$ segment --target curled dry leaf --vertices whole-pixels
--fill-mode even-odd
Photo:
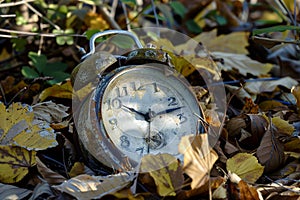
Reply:
[[[184,136],[181,140],[179,147],[179,152],[184,155],[184,160],[183,171],[192,178],[191,188],[194,189],[199,188],[205,184],[208,180],[210,171],[215,162],[218,158],[217,154],[210,146],[208,140],[208,135],[206,134]]]
[[[243,114],[229,120],[226,126],[226,128],[228,132],[230,138],[236,138],[239,143],[239,145],[243,148],[252,150],[258,147],[262,138],[265,133],[266,129],[268,125],[268,121],[261,115],[257,114]]]
[[[60,184],[66,180],[66,178],[56,172],[55,172],[49,168],[37,157],[36,156],[37,168],[38,170],[41,175],[49,184],[54,185]]]
[[[127,172],[125,173],[121,173],[113,175],[105,176],[100,176],[80,175],[75,177],[68,180],[61,184],[56,186],[51,186],[54,188],[67,193],[73,196],[77,199],[83,200],[98,199],[108,194],[112,194],[124,188],[130,184],[134,180],[136,176],[133,172]]]
[[[260,146],[257,148],[256,155],[259,161],[265,168],[264,172],[268,173],[275,170],[282,165],[285,161],[284,147],[282,143],[278,140],[277,135],[278,137],[278,131],[270,122],[268,129],[265,133],[260,143]]]
[[[62,122],[63,118],[67,117],[69,114],[65,112],[69,109],[69,108],[61,104],[57,104],[51,101],[46,101],[48,102],[44,102],[36,104],[32,106],[34,113],[35,118],[41,120],[45,121],[49,123],[58,122]]]
[[[263,174],[264,168],[260,163],[259,165],[257,158],[254,156],[250,154],[246,153],[239,153],[227,160],[226,166],[227,170],[238,175],[240,177],[245,181],[251,183],[255,183],[258,179]]]
[[[4,199],[6,200],[14,198],[15,199],[27,199],[30,194],[31,196],[32,191],[27,189],[17,187],[12,185],[4,184],[0,183],[0,199]]]
[[[6,146],[0,145],[0,164],[1,162],[0,169],[0,181],[3,183],[14,183],[18,182],[24,178],[28,173],[29,172],[29,168],[35,165],[36,163],[36,152],[34,151],[29,151],[23,148],[15,146]]]
[[[242,180],[234,181],[233,178],[230,178],[235,174],[229,174],[229,179],[227,185],[227,194],[230,198],[230,199],[249,200],[249,199],[254,200],[259,200],[261,199],[259,194],[257,190],[253,187],[246,183],[246,182]]]
[[[267,74],[272,68],[273,66],[269,64],[267,64],[261,63],[255,60],[253,60],[246,55],[242,54],[237,54],[221,52],[212,52],[212,54],[216,57],[221,58],[224,60],[224,64],[220,63],[217,63],[218,66],[225,71],[230,71],[234,69],[238,70],[241,75],[247,76],[249,73],[255,76],[259,76]]]
[[[150,175],[153,179],[157,188],[157,193],[161,196],[175,196],[178,189],[181,188],[184,180],[182,170],[178,161],[175,157],[169,154],[163,154],[151,155],[151,154],[143,157],[141,161],[140,168],[140,172],[142,173],[149,172]]]
[[[45,121],[34,120],[34,114],[31,107],[27,105],[22,105],[19,103],[14,103],[6,109],[4,104],[0,102],[0,144],[5,145],[10,145],[12,144],[23,147],[29,150],[43,150],[57,145],[56,136],[53,129]]]
[[[291,91],[295,98],[296,98],[296,102],[298,109],[298,113],[300,113],[300,86],[298,85],[299,86],[294,86]]]

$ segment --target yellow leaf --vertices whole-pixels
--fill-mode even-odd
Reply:
[[[71,83],[72,82],[68,80],[66,83],[62,84],[60,84],[54,85],[50,87],[43,90],[39,97],[40,101],[44,101],[46,98],[51,97],[61,98],[72,99],[73,89]]]
[[[109,28],[109,27],[108,23],[104,20],[101,14],[96,13],[92,11],[89,11],[85,16],[84,20],[85,24],[90,28],[88,29],[99,30],[104,30]]]
[[[289,135],[291,135],[294,131],[295,130],[293,125],[289,124],[288,121],[284,120],[279,117],[276,117],[272,118],[272,122],[274,126],[275,125],[279,132],[282,133]]]
[[[69,173],[70,178],[71,177],[74,177],[80,175],[80,174],[84,174],[84,163],[80,162],[75,162],[73,166],[72,167],[72,168]]]
[[[248,54],[248,49],[247,51],[246,46],[248,46],[248,38],[249,34],[244,32],[237,32],[226,35],[223,35],[217,36],[217,32],[215,28],[214,30],[213,30],[209,32],[204,32],[197,36],[193,38],[195,40],[199,42],[203,43],[210,52],[215,52],[213,51],[240,54]],[[232,45],[232,44],[236,44],[237,45]]]
[[[240,177],[247,182],[252,183],[256,182],[259,177],[263,174],[264,168],[262,165],[258,163],[258,161],[256,157],[250,154],[246,153],[239,153],[227,160],[226,166],[227,170],[238,175]]]
[[[34,114],[31,107],[27,105],[22,105],[19,103],[14,103],[6,109],[3,103],[0,103],[0,144],[5,145],[11,145],[13,144],[17,146],[23,147],[29,150],[41,150],[56,146],[58,144],[56,140],[56,135],[53,130],[48,123],[38,120],[34,120]]]
[[[209,173],[213,165],[218,158],[217,154],[210,146],[208,142],[208,135],[206,134],[184,136],[181,140],[179,147],[179,152],[184,155],[184,164],[183,169],[185,173],[189,175],[192,179],[191,188],[194,189],[199,188],[205,184],[209,179]]]
[[[175,196],[176,194],[176,189],[177,189],[181,186],[183,182],[183,178],[179,162],[177,160],[175,157],[169,154],[161,154],[153,155],[150,154],[145,156],[141,159],[140,173],[149,172],[155,183],[157,187],[157,191],[160,196]]]
[[[28,174],[28,168],[34,166],[36,163],[36,152],[34,151],[29,151],[23,148],[14,146],[8,146],[0,145],[0,177],[0,182],[7,183],[14,183],[18,182],[24,178],[24,176]]]

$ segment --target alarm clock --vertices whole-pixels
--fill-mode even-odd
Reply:
[[[72,81],[74,86],[79,90],[91,82],[93,86],[90,93],[80,105],[76,105],[77,114],[75,118],[76,127],[79,139],[84,149],[98,161],[108,167],[115,169],[130,169],[136,167],[143,156],[150,154],[159,154],[168,153],[181,160],[182,156],[178,151],[178,146],[182,137],[186,135],[196,134],[203,128],[198,120],[203,114],[196,97],[191,89],[190,85],[183,75],[175,69],[169,52],[160,49],[150,48],[144,48],[136,36],[132,32],[115,30],[117,31],[105,31],[94,35],[90,41],[90,52],[83,56],[83,60],[74,71]],[[106,52],[95,52],[95,39],[111,34],[122,34],[130,37],[135,41],[137,48],[122,55],[112,55]]]

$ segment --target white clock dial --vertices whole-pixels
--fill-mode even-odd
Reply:
[[[144,154],[148,154],[169,153],[178,156],[178,145],[182,136],[189,134],[194,134],[198,132],[198,127],[197,118],[194,113],[201,115],[198,103],[186,84],[179,78],[177,74],[169,69],[168,66],[161,65],[157,66],[143,65],[139,65],[123,70],[115,75],[108,83],[103,94],[101,102],[101,116],[106,133],[116,147],[133,161],[138,162]]]

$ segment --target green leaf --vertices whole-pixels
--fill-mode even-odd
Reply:
[[[70,74],[60,71],[54,71],[49,73],[48,72],[47,76],[50,76],[54,78],[53,80],[47,81],[48,83],[52,85],[58,83],[59,83],[65,80],[70,77]]]
[[[24,66],[24,68],[23,66],[21,72],[24,77],[32,79],[39,77],[39,74],[33,69],[28,66]]]
[[[200,26],[193,20],[187,20],[186,23],[186,25],[189,31],[191,31],[193,33],[198,34],[202,32],[202,30]]]
[[[258,29],[253,30],[252,34],[255,35],[264,33],[277,32],[283,32],[289,30],[293,30],[300,31],[300,27],[298,26],[284,25],[280,25],[278,26],[274,26],[266,28]]]
[[[172,9],[173,9],[175,13],[179,15],[181,18],[184,18],[185,14],[186,14],[187,10],[182,3],[178,1],[173,1],[175,2],[170,2],[170,5]]]
[[[28,56],[32,61],[32,65],[37,69],[39,73],[42,73],[43,72],[47,62],[47,57],[45,55],[41,54],[39,55],[38,53],[34,52],[29,52]]]
[[[50,71],[50,73],[54,71],[65,71],[68,67],[69,66],[65,63],[59,62],[56,62],[52,63],[47,63],[45,70],[43,72],[44,75],[47,75]]]

